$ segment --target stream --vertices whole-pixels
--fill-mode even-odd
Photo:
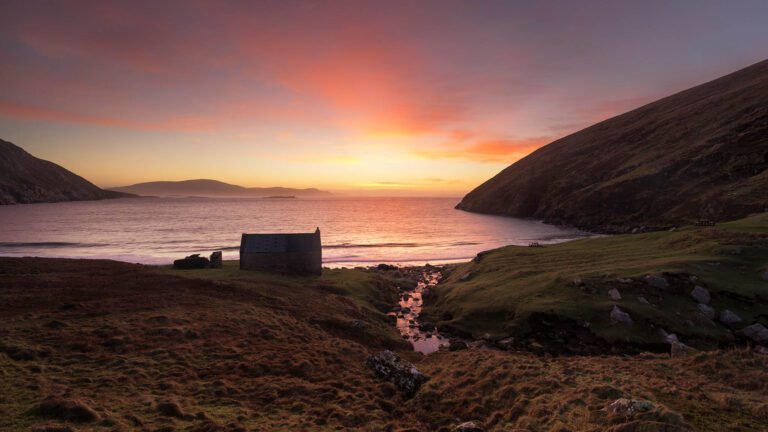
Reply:
[[[436,285],[442,276],[439,271],[430,271],[423,271],[415,289],[411,290],[400,289],[400,296],[398,306],[390,314],[396,317],[396,326],[401,335],[411,343],[415,351],[426,355],[438,351],[440,347],[449,345],[448,339],[440,335],[433,323],[419,322],[419,316],[422,310],[424,293]]]

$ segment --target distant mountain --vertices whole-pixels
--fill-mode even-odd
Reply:
[[[610,232],[660,228],[704,218],[726,220],[741,218],[753,212],[762,212],[768,205],[768,59],[726,76],[673,95],[597,124],[546,145],[507,168],[465,196],[456,208],[474,212],[538,218],[551,222]]]
[[[34,157],[19,147],[9,142],[0,139],[0,205],[50,202],[96,200],[126,197],[131,195],[118,192],[103,190],[79,176],[51,162]]]
[[[129,186],[113,188],[109,190],[147,196],[195,196],[218,197],[259,197],[282,196],[322,196],[330,193],[313,188],[303,189],[284,188],[284,187],[251,188],[230,184],[215,180],[204,179],[175,181],[161,181],[142,183]]]

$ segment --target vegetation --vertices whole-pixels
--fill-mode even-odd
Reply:
[[[551,357],[500,351],[443,351],[425,358],[413,352],[381,313],[395,303],[397,291],[374,271],[326,270],[322,277],[296,277],[237,271],[237,262],[225,262],[225,269],[178,270],[105,261],[15,258],[0,258],[0,423],[0,430],[81,431],[209,431],[288,430],[450,431],[458,422],[473,420],[490,431],[523,430],[602,430],[687,431],[760,430],[768,425],[768,356],[745,350],[712,351],[675,359],[667,355]],[[404,398],[391,383],[377,379],[365,365],[367,356],[386,348],[411,361],[431,379],[411,399]],[[604,408],[620,397],[649,399],[656,409],[635,415],[614,415]],[[739,234],[754,221],[731,227]],[[552,251],[549,246],[534,253]]]
[[[745,323],[760,322],[767,324],[768,283],[760,276],[768,263],[768,214],[760,214],[745,219],[708,228],[687,227],[671,231],[592,238],[538,248],[510,246],[485,253],[473,261],[457,267],[433,293],[433,301],[425,311],[447,329],[495,339],[511,336],[536,339],[534,332],[542,333],[542,323],[572,323],[571,335],[579,325],[593,335],[616,346],[621,342],[646,348],[664,349],[665,345],[653,346],[660,343],[659,329],[675,333],[686,343],[701,348],[711,348],[733,342],[733,329],[704,320],[690,293],[695,285],[704,286],[711,294],[711,306],[718,312],[728,309],[739,315]],[[609,316],[614,305],[629,313],[635,324],[614,324]],[[660,275],[669,281],[670,288],[657,288],[647,282],[645,275]],[[613,287],[619,291],[621,300],[613,300],[608,293]]]

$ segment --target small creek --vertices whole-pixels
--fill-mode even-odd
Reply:
[[[397,318],[396,326],[403,337],[411,343],[415,351],[426,355],[438,351],[440,347],[449,345],[448,339],[440,335],[432,323],[420,322],[419,317],[422,310],[424,293],[435,286],[439,281],[442,275],[439,271],[423,271],[415,289],[411,290],[400,289],[399,310],[389,313]]]

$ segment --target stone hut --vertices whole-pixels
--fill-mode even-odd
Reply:
[[[322,268],[322,256],[320,231],[318,227],[315,232],[307,234],[302,233],[280,234],[242,234],[240,249],[240,270],[258,270],[292,274],[321,274]]]

